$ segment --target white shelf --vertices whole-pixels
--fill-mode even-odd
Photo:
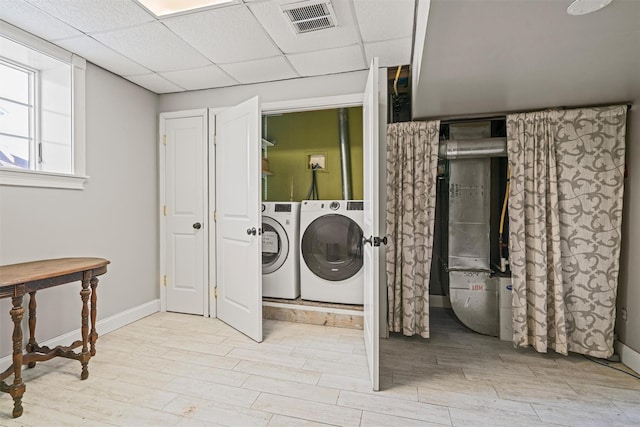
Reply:
[[[262,139],[262,148],[263,150],[267,148],[268,147],[273,147],[274,145],[274,143],[267,140],[263,138]]]

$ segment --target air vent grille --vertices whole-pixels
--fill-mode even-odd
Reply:
[[[317,1],[308,1],[285,5],[281,6],[283,11],[288,18],[290,23],[297,34],[301,34],[335,27],[337,26],[337,21],[336,16],[330,1],[319,2]]]

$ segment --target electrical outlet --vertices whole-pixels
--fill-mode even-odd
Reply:
[[[627,314],[627,310],[626,308],[622,308],[621,311],[621,318],[623,321],[627,321],[628,317]]]

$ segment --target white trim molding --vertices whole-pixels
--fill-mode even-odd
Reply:
[[[620,341],[615,341],[615,347],[616,353],[620,354],[620,359],[623,364],[632,369],[636,372],[640,373],[640,353],[629,347]]]
[[[100,336],[118,329],[150,315],[160,311],[160,300],[156,299],[151,301],[116,314],[107,318],[97,321],[96,325],[96,329]],[[40,345],[52,348],[59,345],[67,345],[81,337],[81,328],[77,329],[40,343]],[[0,359],[0,371],[3,371],[12,364],[12,354]],[[98,352],[99,350],[99,339],[98,341]]]
[[[82,190],[89,177],[87,176],[27,170],[4,168],[0,168],[0,185],[9,186],[35,187],[46,188],[77,189]]]

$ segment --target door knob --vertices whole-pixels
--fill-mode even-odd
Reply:
[[[199,222],[197,222],[193,224],[193,228],[197,230],[201,228],[201,223]]]
[[[372,237],[367,238],[363,237],[363,244],[370,244],[371,246],[372,242]]]
[[[374,237],[374,246],[378,247],[380,244],[387,245],[387,237],[385,236],[381,238],[379,237]]]
[[[257,233],[257,230],[254,226],[253,228],[247,229],[247,234],[250,235],[254,235],[254,237]]]

